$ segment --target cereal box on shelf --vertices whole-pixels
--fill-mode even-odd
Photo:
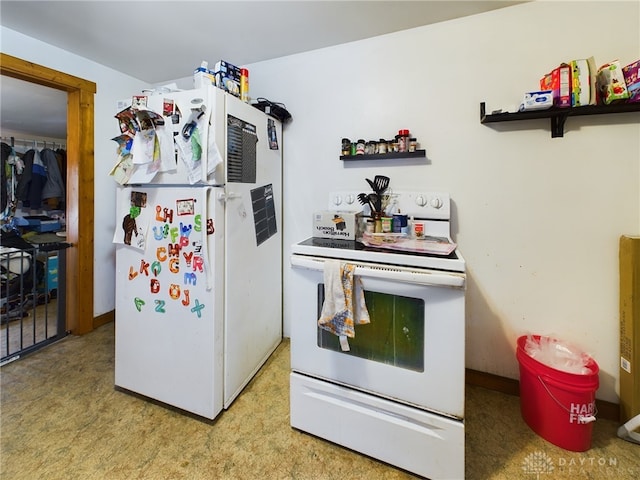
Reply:
[[[597,73],[597,84],[601,99],[604,104],[610,104],[615,101],[627,99],[629,96],[621,66],[619,61],[615,60],[600,67]]]
[[[549,90],[553,91],[553,102],[556,107],[571,107],[571,69],[570,65],[563,63],[544,76],[540,80],[540,90],[545,91]]]
[[[629,102],[640,102],[640,59],[634,62],[624,67],[623,67],[622,71],[624,76],[625,82],[629,96]]]

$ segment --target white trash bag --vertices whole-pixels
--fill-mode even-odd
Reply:
[[[593,373],[588,366],[591,357],[573,345],[551,338],[542,336],[538,339],[528,334],[525,346],[525,351],[530,357],[547,366],[568,373],[585,375]]]

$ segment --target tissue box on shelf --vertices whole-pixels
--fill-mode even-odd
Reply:
[[[545,91],[529,92],[524,94],[523,102],[520,107],[520,111],[524,111],[539,110],[547,109],[553,106],[553,90],[547,90]]]
[[[336,238],[348,240],[355,240],[358,233],[358,225],[362,214],[358,212],[322,211],[313,213],[313,237],[322,238]]]
[[[619,61],[617,60],[599,67],[597,74],[597,84],[601,99],[604,104],[609,104],[615,101],[627,99],[629,96],[621,66]]]
[[[215,64],[214,70],[216,86],[240,98],[241,72],[240,68],[225,61],[221,60]]]
[[[571,69],[570,65],[563,63],[544,76],[540,80],[540,90],[553,90],[553,102],[556,107],[571,107]]]
[[[626,66],[622,69],[629,97],[629,102],[640,102],[640,60],[637,61]]]

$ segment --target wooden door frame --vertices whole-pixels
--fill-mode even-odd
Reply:
[[[92,331],[94,327],[93,315],[94,285],[93,267],[94,257],[93,243],[94,229],[94,95],[97,91],[95,83],[8,55],[0,52],[0,74],[67,92],[67,168],[66,223],[67,241],[73,246],[67,250],[66,275],[66,329],[74,334],[81,335]]]

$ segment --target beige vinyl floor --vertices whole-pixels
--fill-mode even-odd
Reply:
[[[29,356],[3,366],[1,370],[0,478],[8,480],[47,480],[220,479],[406,479],[417,478],[407,472],[290,428],[288,400],[289,342],[285,340],[230,408],[213,421],[205,421],[114,388],[114,326],[111,322],[82,337],[70,336]],[[532,432],[520,417],[519,398],[476,387],[466,386],[466,479],[529,479],[640,479],[640,446],[616,438],[617,423],[601,419],[595,423],[591,450],[582,453],[570,452],[554,446]]]

